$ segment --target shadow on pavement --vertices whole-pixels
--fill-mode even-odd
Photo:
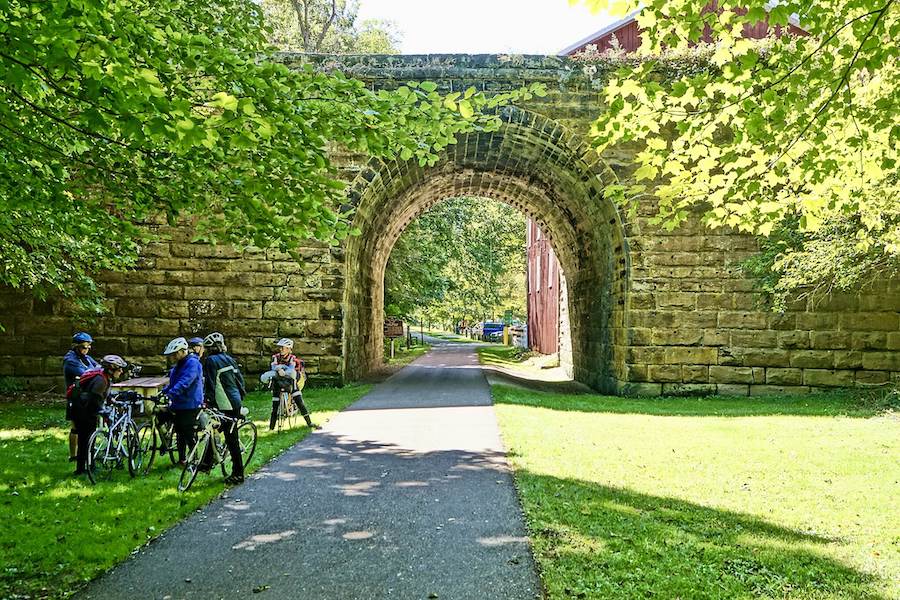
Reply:
[[[137,559],[128,561],[88,587],[83,598],[180,597],[201,589],[206,597],[244,598],[264,588],[269,598],[345,598],[537,599],[541,594],[504,453],[498,451],[450,450],[418,452],[394,444],[369,441],[323,431],[315,434],[215,502],[197,518],[186,521],[143,550]]]

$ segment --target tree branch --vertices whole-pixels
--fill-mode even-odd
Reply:
[[[328,31],[335,19],[337,14],[337,0],[331,0],[331,13],[324,24],[316,43],[316,52],[318,52],[325,37]]]
[[[770,166],[776,164],[809,130],[825,111],[849,79],[849,75],[865,44],[869,40],[878,24],[895,0],[889,0],[880,10],[875,12],[876,16],[867,32],[859,44],[852,58],[844,70],[840,79],[829,97],[820,104],[812,118],[808,121],[804,127],[774,160],[770,161]]]
[[[42,74],[35,65],[30,65],[4,53],[0,52],[0,58],[8,60],[20,66],[30,72],[47,85],[62,95],[72,100],[90,105],[98,110],[117,117],[121,117],[121,115],[89,100],[80,97],[59,86],[57,81],[45,73]]]
[[[845,23],[821,42],[818,47],[804,57],[783,75],[773,82],[760,87],[752,88],[750,92],[727,104],[699,111],[684,111],[683,116],[693,116],[720,111],[738,104],[751,97],[765,91],[776,87],[782,83],[817,54],[832,40],[843,30],[855,22],[879,12],[880,11],[872,11],[856,17]]]
[[[45,117],[85,136],[102,140],[122,147],[127,149],[141,152],[146,154],[148,152],[140,148],[129,147],[128,145],[121,141],[113,139],[99,133],[90,131],[73,124],[43,108],[33,103],[13,89],[4,86],[1,88],[14,96],[21,102],[39,114]]]

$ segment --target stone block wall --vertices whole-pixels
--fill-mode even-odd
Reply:
[[[230,351],[243,365],[251,385],[255,384],[255,375],[266,370],[275,340],[283,336],[295,339],[295,353],[306,361],[312,384],[339,384],[342,363],[340,357],[343,281],[343,251],[312,243],[301,250],[302,259],[299,263],[286,254],[250,248],[239,253],[231,247],[192,243],[190,227],[163,230],[166,241],[146,246],[138,269],[123,273],[101,273],[99,278],[109,299],[109,314],[90,322],[72,316],[72,307],[65,301],[40,302],[20,293],[7,291],[0,295],[0,312],[5,331],[0,332],[0,374],[20,378],[30,389],[62,390],[61,357],[69,349],[71,333],[84,328],[96,338],[92,356],[115,353],[144,366],[146,374],[163,373],[166,361],[160,354],[171,337],[203,335],[216,330],[224,333]]]
[[[629,240],[632,251],[631,288],[626,316],[628,347],[624,360],[626,376],[619,386],[623,393],[640,395],[716,393],[726,395],[801,393],[839,387],[866,387],[900,383],[900,281],[886,282],[855,295],[841,294],[795,302],[782,313],[771,312],[740,265],[758,250],[755,238],[725,230],[710,231],[695,221],[670,233],[653,227],[646,221],[651,212],[645,210],[639,229]]]

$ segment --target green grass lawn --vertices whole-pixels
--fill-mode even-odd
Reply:
[[[548,356],[532,353],[518,347],[493,344],[477,347],[480,363],[487,366],[501,367],[509,370],[527,373],[538,373],[548,366],[558,366],[558,360]],[[551,360],[556,360],[556,364],[550,365],[546,364]]]
[[[683,598],[900,599],[900,421],[896,414],[838,395],[795,398],[626,399],[587,395],[559,395],[495,386],[493,392],[504,439],[510,454],[542,578],[551,598]]]
[[[431,346],[427,344],[418,344],[406,349],[405,344],[402,339],[395,342],[395,348],[394,359],[390,358],[390,345],[388,341],[385,345],[384,361],[386,365],[393,366],[405,366],[426,353],[427,353]]]
[[[130,553],[214,498],[225,489],[220,472],[199,476],[189,492],[183,495],[175,489],[181,469],[172,467],[168,458],[157,458],[149,475],[130,480],[126,470],[114,472],[112,479],[93,486],[83,477],[70,476],[75,464],[67,462],[67,436],[62,405],[0,403],[0,507],[3,525],[0,530],[0,598],[31,597],[61,598],[69,596],[88,581],[127,557]],[[258,447],[247,472],[254,471],[308,434],[306,426],[275,434],[267,429],[272,396],[267,392],[250,393],[246,403],[259,429]],[[342,388],[309,389],[303,394],[316,422],[321,423],[366,393],[371,386],[356,385]]]

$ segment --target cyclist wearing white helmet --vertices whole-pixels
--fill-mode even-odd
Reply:
[[[109,392],[110,382],[121,377],[127,366],[127,362],[117,355],[106,355],[101,359],[100,364],[97,368],[86,370],[68,393],[72,404],[72,414],[77,433],[76,475],[86,473],[86,464],[88,452],[88,442],[97,425],[97,412],[105,401]]]
[[[169,360],[175,363],[169,374],[169,383],[163,388],[162,393],[169,398],[169,408],[173,416],[174,431],[178,434],[177,445],[179,460],[184,461],[187,448],[192,447],[196,441],[195,423],[203,403],[203,388],[202,367],[198,356],[190,351],[187,341],[183,336],[170,341],[163,352]]]
[[[203,366],[205,392],[208,402],[227,415],[237,420],[241,418],[242,403],[246,393],[244,378],[235,359],[228,354],[223,335],[217,331],[204,337],[203,343],[208,353]],[[232,473],[224,480],[228,484],[241,484],[244,479],[243,460],[235,421],[223,431],[232,461]]]
[[[271,369],[282,379],[291,379],[290,390],[292,399],[309,427],[318,430],[320,427],[312,422],[308,409],[303,400],[301,391],[297,382],[300,377],[305,377],[303,361],[292,353],[294,342],[288,338],[281,338],[275,344],[279,351],[272,356]],[[282,388],[278,385],[272,385],[273,394],[272,409],[270,420],[270,430],[274,429],[278,414],[279,396]]]
[[[63,365],[66,391],[86,370],[98,368],[99,364],[89,355],[93,340],[89,333],[83,332],[76,332],[72,338],[72,347],[63,358]],[[71,402],[67,397],[66,419],[72,422],[69,437],[69,462],[75,462],[77,454],[77,433],[72,414]]]

